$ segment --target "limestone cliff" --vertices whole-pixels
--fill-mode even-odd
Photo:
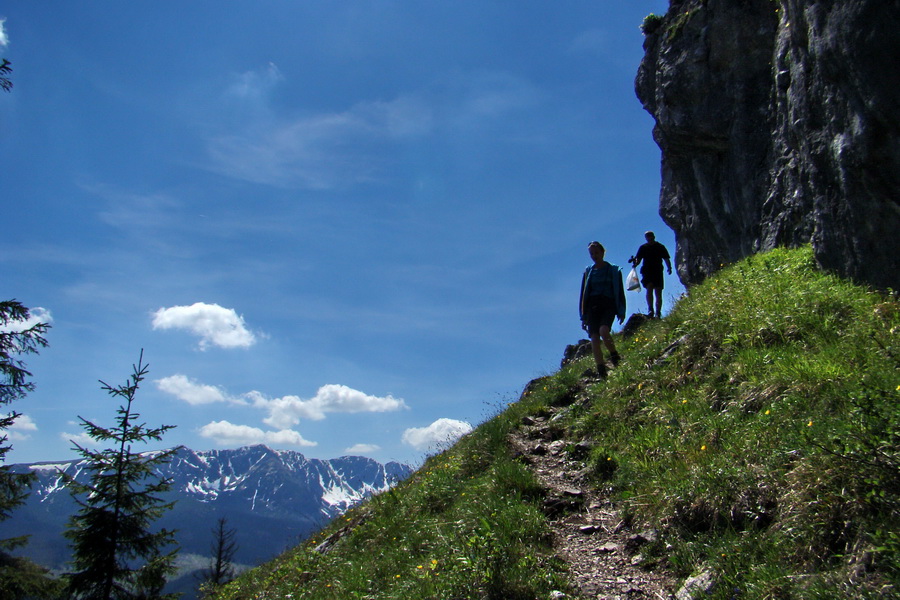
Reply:
[[[724,264],[761,250],[811,242],[820,265],[843,275],[884,288],[900,289],[900,119],[900,0],[673,0],[665,17],[645,20],[645,55],[636,78],[636,92],[645,109],[655,118],[654,137],[662,151],[660,214],[677,235],[676,264],[683,283],[695,284]]]

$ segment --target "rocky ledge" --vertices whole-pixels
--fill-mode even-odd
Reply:
[[[814,0],[672,0],[664,18],[650,17],[644,22],[645,54],[636,79],[636,94],[655,120],[654,137],[662,151],[660,214],[677,235],[676,267],[684,284],[696,284],[721,266],[761,250],[810,243],[821,266],[847,277],[882,288],[900,289],[900,266],[895,235],[900,228],[900,72],[895,68],[900,58],[900,2],[896,0],[843,0],[837,3]]]

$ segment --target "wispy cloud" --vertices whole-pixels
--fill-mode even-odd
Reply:
[[[216,171],[240,179],[286,188],[330,189],[378,179],[384,166],[383,157],[377,150],[385,143],[422,136],[431,129],[430,109],[415,98],[403,97],[389,102],[365,102],[357,104],[342,112],[322,113],[296,118],[249,124],[241,131],[215,136],[208,141],[208,151]]]
[[[257,444],[261,443],[280,446],[314,447],[317,443],[305,439],[296,431],[285,429],[274,431],[265,431],[258,428],[245,425],[233,424],[225,420],[211,422],[199,429],[199,433],[202,437],[213,440],[217,445],[228,446],[237,446]]]
[[[570,51],[576,53],[585,53],[600,56],[609,53],[610,36],[606,30],[600,29],[590,29],[582,32],[573,39],[569,47]]]
[[[483,126],[488,121],[498,121],[536,106],[541,100],[541,92],[529,82],[511,74],[503,72],[484,71],[458,75],[444,92],[457,100],[450,103],[448,107],[453,116],[452,125]]]
[[[284,78],[276,64],[270,62],[263,68],[244,72],[236,75],[226,90],[225,95],[241,102],[259,105],[265,105],[270,94]]]
[[[173,228],[178,222],[176,217],[180,204],[177,199],[164,193],[143,193],[120,188],[110,184],[91,182],[82,182],[79,188],[105,202],[106,206],[98,212],[98,217],[105,223],[119,229],[126,234],[134,236],[149,233],[156,236],[160,230]]]
[[[179,329],[186,330],[200,337],[199,347],[203,351],[212,345],[222,348],[230,348],[249,347],[256,343],[256,336],[246,327],[243,317],[237,314],[235,310],[222,307],[216,304],[196,303],[189,306],[178,306],[158,309],[153,315],[153,329]]]
[[[466,422],[452,419],[440,418],[428,426],[421,428],[410,428],[405,431],[402,437],[402,442],[418,450],[428,450],[451,444],[464,435],[472,431],[472,426]]]
[[[273,64],[263,69],[241,75],[223,94],[223,102],[229,106],[238,101],[242,110],[236,112],[230,108],[224,111],[222,133],[207,138],[207,150],[213,170],[227,176],[277,187],[317,189],[343,188],[386,178],[394,148],[419,141],[440,132],[458,135],[460,130],[481,134],[486,126],[511,119],[521,129],[520,121],[513,117],[541,102],[541,93],[529,82],[504,72],[456,73],[415,90],[388,99],[364,100],[349,104],[345,110],[309,113],[297,108],[294,115],[280,113],[271,107],[270,96],[285,78]]]
[[[254,406],[268,412],[268,416],[262,421],[270,426],[283,428],[295,425],[302,419],[321,420],[329,413],[389,412],[407,408],[404,400],[389,395],[381,397],[367,394],[344,385],[330,384],[320,387],[315,396],[307,401],[295,396],[286,396],[269,400],[257,392],[252,392],[246,396],[252,401]]]
[[[9,40],[8,35],[6,31],[5,26],[6,19],[0,19],[0,49],[4,48],[9,45]]]

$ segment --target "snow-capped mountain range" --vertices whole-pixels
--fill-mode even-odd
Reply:
[[[176,505],[160,520],[159,525],[178,530],[176,536],[181,552],[208,555],[213,540],[211,531],[220,517],[227,518],[227,528],[235,530],[238,549],[235,561],[246,564],[257,564],[295,545],[325,523],[367,497],[385,490],[410,475],[412,467],[395,462],[381,463],[365,457],[349,456],[329,460],[309,459],[299,452],[276,450],[259,445],[229,450],[195,451],[182,447],[161,470],[161,474],[172,481],[172,490],[166,500],[176,500]],[[0,522],[0,539],[26,534],[32,536],[21,553],[48,567],[60,567],[68,558],[68,548],[62,534],[68,518],[77,509],[58,472],[63,471],[81,481],[87,476],[83,461],[76,461],[11,465],[13,471],[35,473],[37,478],[25,505],[14,510],[10,519]]]

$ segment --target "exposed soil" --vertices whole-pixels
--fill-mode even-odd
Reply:
[[[553,415],[545,417],[527,418],[509,440],[513,450],[528,464],[546,491],[544,510],[550,520],[557,552],[568,564],[570,582],[578,598],[612,600],[672,599],[677,582],[661,569],[648,570],[641,555],[641,547],[655,539],[656,531],[634,531],[624,523],[615,505],[603,490],[585,480],[585,466],[566,450],[570,442],[554,439]]]

